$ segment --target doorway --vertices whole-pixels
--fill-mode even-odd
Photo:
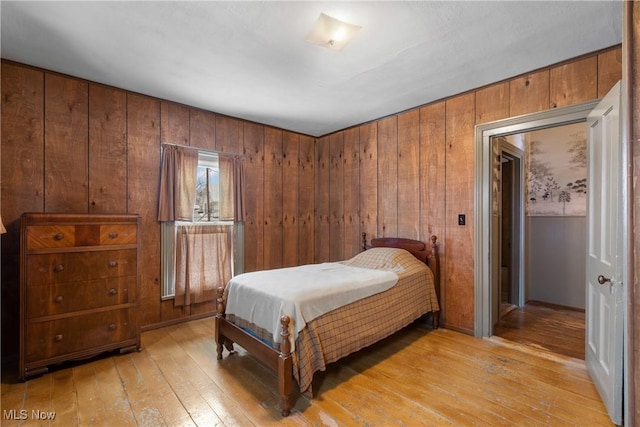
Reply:
[[[621,91],[619,82],[602,100],[561,108],[476,126],[475,213],[474,267],[475,289],[474,334],[478,337],[489,337],[493,335],[494,316],[492,305],[494,295],[492,278],[497,274],[492,260],[493,198],[492,177],[494,173],[491,139],[497,136],[548,128],[564,124],[588,122],[589,141],[588,145],[589,157],[587,168],[590,181],[600,183],[590,190],[588,205],[588,251],[581,255],[587,259],[587,298],[585,311],[586,323],[586,366],[614,422],[620,424],[623,401],[627,402],[628,395],[623,392],[623,368],[628,361],[626,357],[625,336],[626,280],[629,276],[627,257],[628,196],[629,178],[625,169],[629,165],[628,146],[624,133],[620,134]]]
[[[584,261],[586,230],[584,219],[586,208],[586,125],[581,122],[492,138],[493,164],[494,169],[492,186],[495,198],[493,205],[492,255],[493,277],[493,291],[494,335],[500,338],[567,356],[584,360],[585,327],[584,322]],[[521,259],[519,247],[525,247],[524,266]],[[557,197],[563,190],[567,197],[562,203]],[[524,268],[530,265],[539,265],[545,268]],[[568,200],[571,193],[573,200]]]
[[[496,247],[495,230],[500,224],[496,219],[496,194],[494,185],[496,169],[495,165],[502,162],[502,151],[496,151],[493,141],[500,137],[506,138],[517,134],[575,123],[585,123],[588,113],[596,106],[595,102],[587,103],[494,122],[476,127],[476,139],[478,146],[476,153],[476,159],[475,234],[475,323],[474,327],[475,335],[479,337],[491,337],[494,333],[494,326],[500,318],[500,310],[495,308],[500,300],[500,280],[502,269],[501,261],[496,259]],[[516,282],[519,293],[516,305],[523,306],[528,297],[529,290],[524,287],[524,275],[531,274],[525,263],[525,253],[524,238],[517,242],[511,241],[511,248],[516,250],[517,254],[513,265],[522,266]],[[525,236],[524,220],[513,233],[520,236]]]

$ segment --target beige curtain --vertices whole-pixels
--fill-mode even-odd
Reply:
[[[244,199],[244,193],[242,189],[244,184],[244,170],[242,160],[236,157],[219,156],[219,163],[220,185],[220,220],[233,220],[237,222],[243,221],[245,204]]]
[[[158,221],[192,220],[195,199],[198,159],[198,151],[193,149],[167,145],[163,148],[161,172],[158,217]]]
[[[234,220],[234,189],[233,180],[234,174],[233,167],[233,159],[225,156],[220,156],[218,160],[219,164],[220,191],[219,193],[220,201],[219,210],[220,220]]]
[[[188,305],[205,301],[214,301],[216,297],[216,291],[218,287],[224,287],[232,276],[232,225],[227,225],[177,225],[176,248],[175,306]]]

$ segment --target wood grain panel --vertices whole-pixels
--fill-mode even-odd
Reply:
[[[128,177],[127,183],[128,191],[128,212],[141,215],[140,234],[141,243],[140,248],[140,295],[138,301],[140,323],[141,327],[161,322],[160,299],[161,291],[160,270],[160,225],[157,219],[160,154],[160,102],[154,98],[128,93],[127,99]]]
[[[241,120],[221,115],[216,115],[216,150],[221,152],[235,154],[242,154],[243,128],[243,123]]]
[[[265,157],[264,170],[264,246],[265,250],[264,263],[264,269],[282,268],[283,262],[283,158],[283,131],[269,127],[265,127],[264,148]]]
[[[189,136],[190,140],[189,145],[195,147],[210,150],[215,150],[216,126],[216,118],[215,114],[208,112],[190,108],[189,111]],[[216,307],[216,302],[213,300],[191,304],[190,311],[190,315],[199,315],[207,313],[215,313]]]
[[[160,101],[160,128],[161,142],[189,146],[190,142],[190,109],[183,105],[166,101]],[[174,300],[166,300],[161,302],[161,322],[171,321],[191,315],[191,305],[174,307]]]
[[[414,109],[398,115],[398,180],[397,184],[398,192],[397,201],[399,209],[398,216],[398,228],[397,235],[405,238],[420,239],[420,182],[419,178],[420,156],[419,131],[420,113],[419,109]]]
[[[216,311],[216,301],[212,300],[210,301],[206,301],[198,303],[192,303],[190,307],[189,315],[191,316],[210,315],[214,315]]]
[[[378,226],[377,235],[381,237],[390,237],[397,236],[398,228],[398,134],[398,121],[397,116],[392,116],[378,121]]]
[[[329,173],[329,232],[331,237],[329,243],[329,261],[339,261],[344,259],[344,154],[344,132],[338,132],[329,136],[329,160],[330,164]]]
[[[509,117],[509,82],[498,83],[476,91],[476,124],[483,124]]]
[[[282,158],[283,192],[283,266],[286,267],[298,265],[299,261],[299,220],[298,216],[299,210],[298,204],[299,194],[299,167],[300,139],[299,135],[291,132],[285,131],[283,134],[283,160]]]
[[[163,101],[128,93],[128,211],[143,215],[143,239],[150,239],[149,250],[144,243],[143,288],[148,296],[140,299],[149,303],[149,308],[143,308],[143,325],[159,324],[159,283],[155,282],[159,275],[159,230],[156,220],[157,174],[160,151],[152,152],[145,146],[137,147],[136,139],[163,141],[165,135],[195,144],[190,134],[208,134],[210,114],[215,116],[215,146],[219,151],[244,153],[248,178],[247,190],[249,211],[245,219],[245,266],[247,270],[263,268],[264,258],[264,157],[264,126]],[[50,121],[46,131],[77,141],[65,133],[70,129],[86,138],[89,133],[88,114],[81,125],[69,125],[69,116],[77,117],[77,110],[69,111],[69,101],[77,97],[77,87],[87,87],[87,83],[77,79],[54,76],[54,81],[73,83],[56,93],[43,91],[43,71],[2,61],[2,90],[2,214],[11,234],[22,211],[51,209],[49,202],[66,207],[71,205],[62,197],[52,198],[49,185],[45,201],[44,169],[52,182],[66,181],[69,171],[57,159],[45,157],[45,147],[31,148],[43,134],[43,105],[47,102]],[[299,247],[300,262],[315,256],[314,261],[329,260],[329,228],[329,151],[328,138],[322,143],[310,137],[300,136],[300,151],[298,195]],[[444,199],[444,187],[439,180],[444,180],[444,167],[439,156],[445,156],[444,124],[443,102],[420,108],[420,227],[422,235],[437,234],[441,241],[443,256],[453,252],[448,245],[447,230],[438,231],[438,227],[444,227],[444,204],[432,200]],[[387,192],[383,168],[388,156],[379,156],[378,123],[399,118],[395,116],[359,126],[360,146],[358,199],[359,211],[349,208],[351,194],[348,167],[345,162],[343,187],[345,227],[350,215],[358,215],[361,229],[371,238],[378,234],[378,208],[379,192]],[[550,108],[550,70],[545,70],[477,90],[475,120],[484,123],[497,119]],[[598,53],[598,97],[605,93],[621,74],[620,47]],[[80,192],[84,194],[81,209],[89,209],[89,173],[94,174],[87,161],[89,154],[88,141],[84,149],[78,150],[73,145],[57,144],[83,158],[72,162],[75,168],[84,163],[81,173],[71,172],[74,182],[82,182]],[[452,153],[447,159],[446,173],[456,175],[464,168],[466,154],[461,161]],[[11,240],[9,233],[2,240],[2,266],[13,265],[10,250],[5,249]],[[466,303],[449,302],[447,316],[461,318],[454,311],[466,312]],[[4,298],[11,267],[3,268],[3,321],[9,299]],[[49,101],[58,102],[60,118],[51,119],[52,106]],[[425,127],[431,129],[427,147],[433,154],[425,154]],[[460,261],[457,253],[450,263],[466,265],[468,254]],[[447,193],[447,202],[454,210],[458,201]],[[18,91],[11,90],[11,79],[24,86]],[[6,146],[11,133],[17,142],[10,149]],[[345,228],[343,248],[348,251],[348,232]],[[449,224],[457,219],[447,212],[446,219]],[[397,168],[401,158],[396,154],[393,158]],[[509,104],[508,114],[504,114],[504,102]],[[7,122],[13,120],[16,124],[13,131]],[[471,191],[462,198],[472,200]],[[153,115],[157,117],[155,124],[149,124]],[[162,119],[166,123],[159,137]],[[87,106],[90,98],[81,96]],[[284,186],[283,194],[293,189]],[[55,169],[48,168],[50,164],[58,165]],[[503,92],[508,84],[508,96]],[[326,169],[320,171],[323,161]],[[382,207],[379,213],[387,215]],[[346,148],[344,160],[348,160]]]
[[[127,211],[127,137],[126,92],[105,86],[92,84],[89,87],[89,213],[119,213]]]
[[[212,151],[216,150],[216,114],[209,112],[195,109],[191,109],[190,112],[189,128],[190,140],[189,145],[203,149]]]
[[[191,315],[191,306],[183,306],[175,307],[173,298],[168,300],[160,300],[160,323],[172,323],[181,319],[185,319]]]
[[[45,212],[73,212],[84,213],[88,211],[88,84],[82,81],[53,74],[45,73],[45,146],[44,167],[46,172],[45,177]]]
[[[510,80],[509,115],[511,117],[545,110],[550,108],[549,87],[549,71],[545,70]]]
[[[301,265],[314,263],[315,237],[314,227],[315,223],[314,213],[315,209],[315,142],[314,138],[308,136],[300,135],[299,140],[299,150],[298,173],[299,182],[298,187],[298,223],[299,235],[298,233],[299,263]],[[287,191],[293,191],[288,186]]]
[[[598,68],[597,97],[600,98],[604,97],[617,82],[622,79],[622,50],[621,46],[598,55]]]
[[[419,132],[420,136],[420,213],[421,219],[420,240],[427,242],[432,235],[436,235],[439,240],[439,246],[441,265],[446,264],[447,252],[444,246],[446,239],[446,218],[445,214],[446,206],[446,154],[445,115],[446,111],[445,102],[439,102],[420,108]],[[444,312],[444,302],[445,296],[441,282],[438,292],[440,297],[441,311]],[[441,318],[445,318],[447,314],[443,313]]]
[[[359,193],[360,219],[360,231],[366,234],[368,241],[377,236],[378,224],[378,147],[377,143],[378,137],[376,121],[359,127],[360,143],[360,165],[359,174],[360,180]]]
[[[265,151],[264,144],[264,127],[253,123],[245,122],[243,128],[244,161],[245,179],[245,197],[246,207],[244,225],[244,270],[248,272],[264,269],[264,224],[263,220],[264,212],[264,155]]]
[[[327,136],[317,139],[316,146],[316,203],[315,247],[316,255],[316,262],[328,262],[330,258],[330,205],[329,200],[330,190],[329,186],[330,178],[330,151],[329,137]]]
[[[2,258],[1,267],[2,275],[1,298],[1,344],[3,358],[18,354],[19,344],[19,330],[17,326],[19,318],[19,282],[20,248],[20,217],[24,211],[37,212],[44,210],[44,110],[43,106],[44,88],[44,73],[36,70],[24,68],[3,62],[1,66],[1,140],[0,151],[1,173],[0,182],[2,199],[0,204],[2,220],[7,232],[0,240]]]
[[[475,136],[474,132],[475,106],[475,93],[470,93],[446,100],[446,162],[447,166],[446,185],[446,250],[448,255],[443,266],[445,292],[446,296],[444,309],[446,316],[445,323],[449,326],[472,333],[474,325],[474,249],[473,242],[474,206]],[[457,218],[458,214],[466,215],[466,226],[458,225]]]
[[[1,66],[1,79],[2,107],[1,124],[2,128],[1,139],[1,168],[2,220],[9,234],[2,239],[2,254],[13,254],[17,263],[20,223],[20,215],[26,211],[44,211],[44,110],[43,106],[44,90],[44,73],[33,69],[28,69],[3,62]],[[3,280],[9,271],[3,268]]]
[[[359,188],[360,184],[359,177],[360,152],[359,133],[359,127],[354,127],[344,131],[344,195],[343,193],[344,205],[343,213],[344,221],[344,243],[343,255],[345,259],[350,258],[361,251],[360,213],[359,206]]]
[[[554,108],[572,105],[592,100],[597,98],[597,84],[598,62],[597,57],[593,56],[581,60],[572,62],[556,67],[550,69],[550,107]]]
[[[190,109],[183,105],[167,101],[161,101],[161,142],[188,146],[190,143],[189,130],[190,132]]]

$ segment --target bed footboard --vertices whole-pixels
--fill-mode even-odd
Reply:
[[[291,396],[294,387],[293,364],[289,333],[290,317],[284,316],[280,319],[282,343],[279,352],[227,320],[225,316],[225,307],[223,295],[224,289],[218,288],[217,313],[215,317],[215,338],[217,346],[217,359],[221,360],[223,356],[223,348],[227,348],[230,353],[234,352],[232,343],[237,343],[259,361],[278,374],[278,391],[281,397],[281,414],[285,417],[291,414]]]

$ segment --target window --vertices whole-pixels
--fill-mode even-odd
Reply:
[[[208,222],[214,222],[220,220],[220,176],[218,156],[211,153],[199,153],[197,173],[195,203],[193,215],[193,222],[197,223]]]
[[[242,270],[241,262],[242,256],[242,223],[233,221],[233,175],[230,163],[216,153],[207,151],[199,151],[198,158],[197,174],[192,221],[161,222],[162,272],[162,299],[175,299],[175,305],[188,305],[196,302],[215,300],[217,288],[225,285],[234,273]]]

